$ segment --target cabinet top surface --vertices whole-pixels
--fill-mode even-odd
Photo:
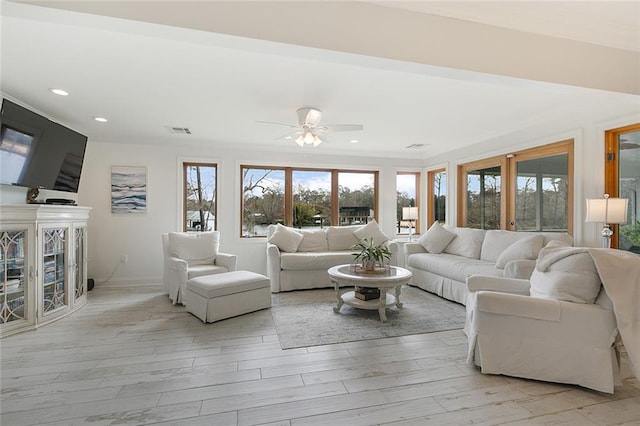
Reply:
[[[20,222],[38,220],[85,220],[89,218],[90,207],[57,205],[39,204],[0,204],[0,220],[3,222]]]

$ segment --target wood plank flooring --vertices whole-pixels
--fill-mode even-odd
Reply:
[[[615,424],[640,425],[640,382],[627,374],[623,385],[610,395],[571,386],[481,374],[477,368],[465,364],[466,340],[461,330],[287,350],[282,350],[268,309],[206,326],[179,306],[173,306],[157,286],[130,288],[97,286],[89,295],[89,303],[81,310],[48,326],[0,340],[1,425],[6,426],[33,425],[240,425],[407,425],[611,425]]]

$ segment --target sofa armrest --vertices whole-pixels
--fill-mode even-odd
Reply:
[[[165,266],[167,269],[179,271],[187,271],[188,267],[188,263],[186,260],[180,259],[176,257],[171,256],[165,258]]]
[[[280,252],[279,248],[275,244],[267,243],[266,247],[267,267],[267,275],[270,280],[271,292],[276,293],[280,292],[280,273],[281,269]]]
[[[489,291],[479,291],[477,295],[476,307],[478,311],[499,315],[514,316],[539,320],[558,322],[561,320],[561,302],[557,300],[537,298],[523,295],[511,294]]]
[[[410,243],[405,243],[404,246],[405,256],[407,257],[412,254],[419,253],[425,253],[427,252],[421,244],[414,242],[408,242]]]
[[[528,296],[529,294],[530,284],[528,280],[521,279],[500,277],[477,275],[470,275],[466,280],[468,292],[489,291],[516,294]]]
[[[526,279],[528,280],[531,276],[535,268],[536,260],[526,259],[517,259],[508,262],[505,266],[504,271],[504,277],[511,278]]]
[[[230,271],[236,271],[237,267],[237,255],[233,254],[219,252],[216,257],[215,263],[219,266],[224,266]]]
[[[389,264],[393,266],[397,266],[398,264],[398,255],[399,245],[396,241],[389,240],[384,243],[389,249],[391,253],[391,256],[389,260]]]

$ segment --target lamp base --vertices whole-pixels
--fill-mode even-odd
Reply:
[[[611,248],[611,237],[613,234],[613,232],[608,224],[604,224],[603,228],[601,232],[602,238],[602,248]]]

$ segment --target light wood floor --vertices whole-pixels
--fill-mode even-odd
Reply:
[[[98,287],[89,293],[89,303],[82,310],[47,327],[1,339],[1,422],[2,426],[28,425],[114,425],[118,424],[225,425],[461,425],[474,424],[545,425],[640,424],[640,382],[628,377],[613,396],[570,386],[481,374],[477,369],[465,364],[466,340],[461,330],[282,351],[268,309],[206,326],[182,308],[173,306],[157,287],[128,288]]]

